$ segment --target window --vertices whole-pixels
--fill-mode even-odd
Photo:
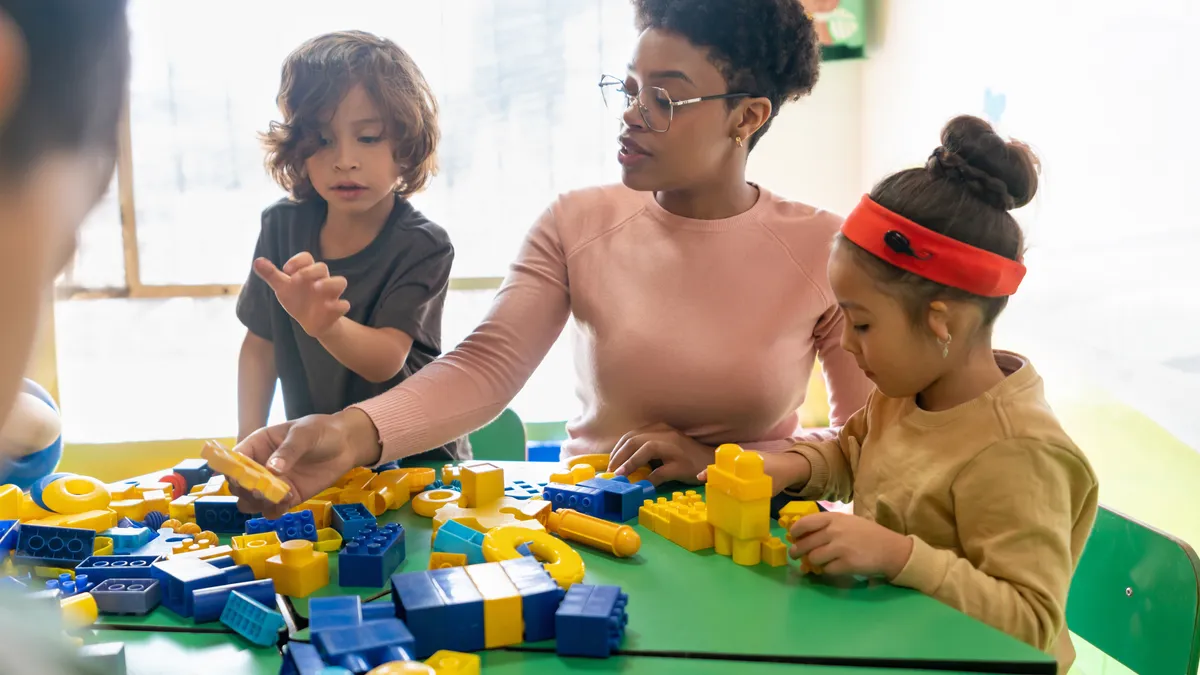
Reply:
[[[449,348],[480,319],[528,227],[559,192],[618,178],[612,156],[616,124],[603,108],[594,84],[602,71],[623,67],[635,39],[630,4],[625,0],[445,0],[435,3],[216,1],[202,11],[153,0],[132,0],[133,59],[130,100],[117,182],[83,229],[77,258],[60,280],[57,312],[60,389],[68,441],[104,442],[229,435],[236,429],[236,355],[244,331],[232,311],[239,284],[245,280],[259,227],[259,212],[283,194],[265,174],[257,136],[277,114],[274,102],[282,59],[304,40],[326,31],[359,28],[393,39],[413,55],[438,95],[443,132],[439,177],[413,203],[449,231],[458,251],[444,333]],[[565,341],[561,342],[514,405],[526,420],[561,420],[573,414]]]

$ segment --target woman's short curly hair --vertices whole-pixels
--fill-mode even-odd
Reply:
[[[632,0],[636,10],[638,30],[658,29],[681,35],[694,45],[709,49],[709,59],[724,75],[729,92],[743,92],[770,100],[773,115],[750,140],[751,149],[767,130],[784,102],[796,100],[809,93],[817,82],[820,62],[820,49],[813,22],[798,0]]]
[[[266,167],[273,179],[297,200],[312,198],[316,192],[305,169],[305,161],[318,150],[321,125],[327,123],[346,94],[354,85],[361,84],[380,111],[385,123],[385,136],[402,171],[394,190],[403,197],[419,192],[436,172],[436,148],[440,137],[436,99],[422,73],[410,56],[394,42],[359,30],[325,34],[307,41],[289,55],[284,63],[277,103],[284,120],[272,122],[261,138],[266,150]]]

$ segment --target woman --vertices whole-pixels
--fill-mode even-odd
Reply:
[[[825,278],[829,244],[841,221],[833,215],[776,196],[744,179],[748,153],[761,141],[782,103],[806,95],[816,82],[820,57],[812,23],[796,0],[635,0],[640,36],[627,74],[600,80],[605,99],[625,121],[618,154],[624,185],[587,189],[560,197],[535,225],[485,321],[459,347],[391,391],[332,416],[312,416],[255,432],[237,448],[293,482],[294,493],[284,505],[272,506],[245,494],[243,508],[274,514],[319,491],[349,468],[411,456],[487,424],[518,392],[574,314],[581,331],[576,356],[583,415],[570,424],[563,454],[612,453],[612,467],[622,472],[658,460],[651,481],[693,480],[723,441],[762,447],[794,435],[815,353],[821,356],[830,385],[833,424],[839,425],[862,405],[871,386],[839,343],[843,320]]]

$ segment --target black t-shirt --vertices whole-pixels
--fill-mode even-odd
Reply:
[[[346,258],[324,259],[321,255],[320,232],[326,217],[327,204],[319,198],[298,203],[285,198],[265,209],[254,258],[264,257],[280,268],[294,255],[306,251],[328,265],[330,276],[345,276],[348,286],[342,297],[350,302],[348,318],[367,327],[400,329],[414,340],[406,362],[397,376],[384,383],[372,383],[342,365],[286,312],[269,286],[252,271],[237,300],[237,317],[253,333],[272,342],[288,420],[312,414],[331,414],[389,390],[441,355],[441,323],[454,251],[446,232],[417,211],[408,201],[397,195],[393,210],[377,237],[362,250]],[[430,452],[430,458],[469,459],[471,453],[465,438]]]

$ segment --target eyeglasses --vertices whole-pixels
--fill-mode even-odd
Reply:
[[[610,75],[604,75],[598,83],[607,109],[616,114],[619,118],[623,118],[629,107],[636,103],[642,119],[646,126],[652,131],[663,133],[669,129],[676,108],[706,101],[730,99],[751,96],[745,93],[731,93],[705,96],[677,101],[673,100],[667,91],[661,87],[649,86],[643,88],[635,95],[629,93],[623,80]]]

